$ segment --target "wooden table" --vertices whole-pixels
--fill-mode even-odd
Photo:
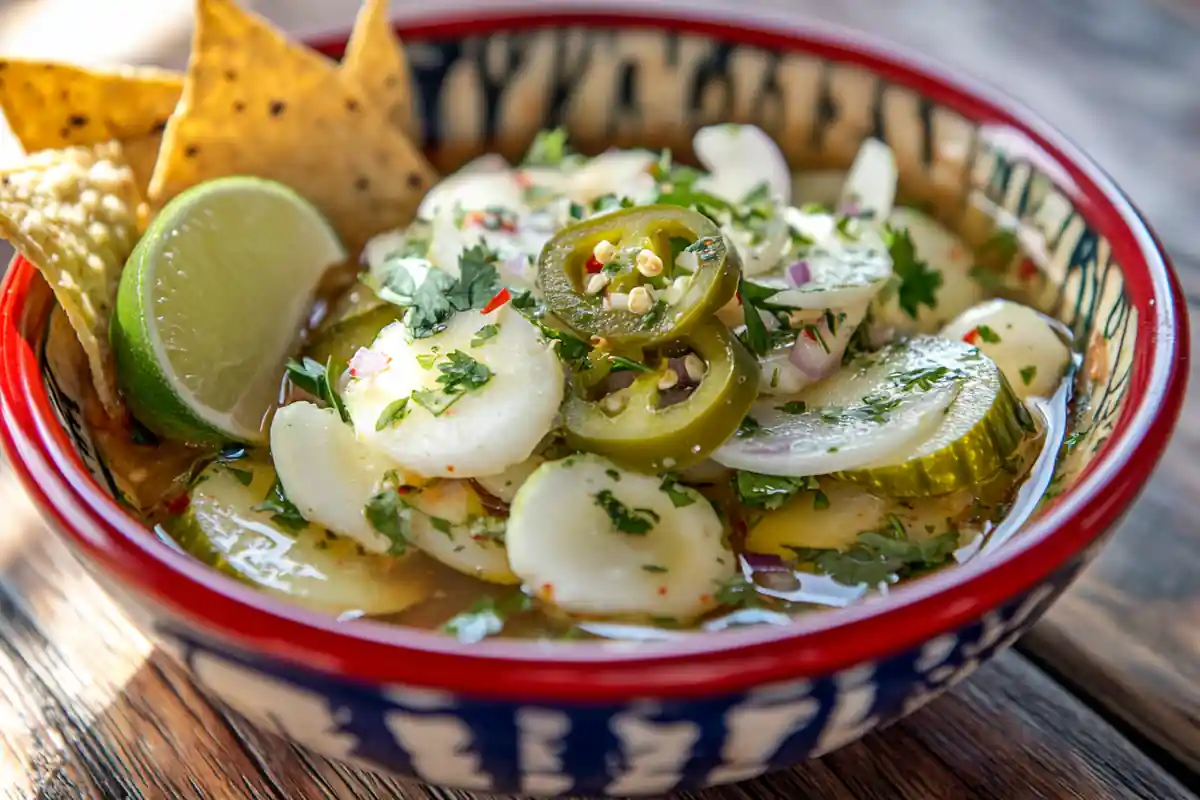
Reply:
[[[1186,798],[1200,793],[1200,427],[1200,396],[1193,392],[1164,463],[1102,557],[1019,645],[942,699],[893,727],[794,771],[703,794],[704,798],[1004,798]],[[174,666],[139,637],[36,517],[0,463],[0,793],[13,798],[171,797],[244,798],[459,797],[463,795],[396,781],[335,765],[228,719],[202,698]],[[817,0],[758,0],[817,9],[841,22],[881,32],[1000,83],[1067,131],[1113,173],[1155,224],[1174,258],[1193,309],[1200,308],[1200,102],[1200,23],[1188,0],[1101,2],[1097,0],[1009,0],[987,3],[962,0],[862,0],[830,10]],[[300,31],[350,17],[354,0],[277,0],[256,5]],[[164,63],[179,63],[177,29],[146,52]],[[55,41],[19,41],[24,52],[56,53]],[[10,28],[0,31],[0,42],[14,40]],[[68,2],[45,5],[61,14]]]

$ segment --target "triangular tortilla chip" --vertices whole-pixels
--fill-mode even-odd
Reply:
[[[437,176],[421,154],[339,71],[334,63],[307,48],[290,42],[267,22],[226,0],[198,0],[196,29],[183,98],[169,121],[150,191],[151,200],[159,206],[186,189],[212,178],[241,174],[276,180],[293,188],[321,209],[351,252],[356,252],[372,235],[410,221],[422,197]]]
[[[0,105],[14,134],[28,153],[74,146],[89,146],[112,140],[122,142],[126,158],[143,190],[147,187],[156,161],[163,130],[182,93],[183,80],[180,74],[149,68],[126,68],[114,70],[92,70],[65,64],[0,58]]]
[[[87,355],[98,396],[111,417],[120,417],[123,409],[116,390],[109,339],[109,322],[122,268],[138,240],[141,199],[119,144],[111,142],[94,146],[42,151],[29,156],[21,165],[0,172],[0,233],[43,274],[67,315]]]
[[[395,34],[389,18],[387,0],[366,0],[359,12],[342,62],[345,75],[360,87],[371,104],[386,111],[390,122],[414,141],[419,141],[421,132],[414,105],[414,96],[410,66],[401,42]]]

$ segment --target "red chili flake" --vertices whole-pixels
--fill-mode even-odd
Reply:
[[[452,473],[456,470],[455,469],[453,465],[447,465],[446,467],[447,471]]]
[[[487,314],[494,311],[506,303],[511,299],[511,293],[507,288],[503,288],[487,303],[481,311],[481,314]]]
[[[667,586],[660,586],[657,593],[661,596],[666,596],[668,592]]]
[[[980,336],[977,328],[973,328],[962,337],[962,340],[967,343],[973,345],[977,345],[979,341]]]
[[[549,583],[543,584],[539,593],[545,601],[552,601],[554,596],[554,589],[553,584]]]
[[[735,296],[739,305],[741,305],[743,301],[742,302],[742,297],[739,289],[735,292]]]
[[[598,273],[602,270],[603,266],[594,255],[589,257],[588,261],[586,262],[585,269],[588,274],[594,274]]]
[[[527,189],[531,188],[533,184],[528,175],[522,172],[516,172],[515,179],[516,183],[523,189]]]
[[[1031,280],[1039,274],[1038,266],[1031,260],[1025,258],[1022,262],[1018,272],[1020,278],[1025,281]]]
[[[802,335],[811,341],[816,341],[816,336],[812,329],[808,327],[802,328]]]
[[[482,226],[486,220],[486,213],[482,211],[470,211],[463,216],[463,227],[473,226]]]
[[[170,515],[177,516],[185,512],[190,504],[190,497],[186,494],[182,494],[165,502],[165,507]]]
[[[703,603],[709,603],[712,599],[712,595],[706,593],[701,595],[699,599]]]

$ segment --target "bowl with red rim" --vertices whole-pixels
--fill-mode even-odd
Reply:
[[[71,397],[72,378],[45,347],[55,328],[52,295],[31,266],[18,257],[7,271],[0,300],[0,441],[13,470],[50,524],[138,624],[216,698],[261,726],[330,757],[462,789],[544,795],[654,795],[741,780],[829,751],[920,707],[1010,643],[1036,620],[1089,561],[1137,494],[1166,445],[1184,396],[1188,337],[1181,291],[1158,241],[1127,198],[1086,155],[1039,119],[991,89],[860,35],[746,16],[552,10],[544,4],[505,2],[471,13],[403,25],[428,154],[445,171],[486,150],[516,158],[539,129],[564,124],[582,149],[637,145],[686,151],[695,128],[724,121],[757,124],[777,139],[794,169],[844,170],[867,135],[885,140],[897,154],[903,194],[964,225],[976,216],[1003,216],[1017,226],[1022,252],[1011,268],[1037,274],[1041,305],[1075,332],[1089,384],[1053,498],[1006,544],[985,557],[904,585],[868,603],[799,616],[788,626],[760,626],[637,645],[492,639],[468,645],[441,634],[362,621],[341,622],[266,596],[213,571],[163,542],[115,498],[89,417]],[[338,56],[346,39],[332,36],[317,46]]]

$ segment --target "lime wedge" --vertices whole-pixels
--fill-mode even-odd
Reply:
[[[133,413],[150,428],[165,437],[198,443],[232,441],[265,442],[264,418],[277,399],[284,360],[292,353],[325,269],[345,260],[346,254],[331,226],[309,202],[279,183],[248,177],[231,177],[203,183],[178,196],[163,209],[137,245],[122,274],[111,331],[119,384]]]

